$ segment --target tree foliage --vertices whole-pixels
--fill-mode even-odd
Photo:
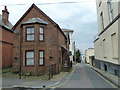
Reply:
[[[81,62],[81,54],[80,50],[77,50],[76,53],[76,62]]]

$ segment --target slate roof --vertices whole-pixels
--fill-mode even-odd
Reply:
[[[63,27],[62,31],[65,32],[72,32],[73,34],[74,30],[66,29],[64,29]]]
[[[38,18],[33,18],[29,19],[26,21],[21,24],[25,24],[38,23],[47,25],[48,23],[41,19],[37,17]]]

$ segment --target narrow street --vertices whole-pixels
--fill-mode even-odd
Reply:
[[[81,64],[77,64],[76,67],[75,71],[73,73],[67,82],[58,87],[55,88],[115,88],[114,85],[113,85],[109,82],[103,78],[94,71],[87,65],[83,63]]]

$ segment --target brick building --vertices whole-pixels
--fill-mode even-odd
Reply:
[[[0,55],[0,67],[5,68],[10,67],[8,66],[12,66],[12,58],[13,44],[13,31],[11,30],[12,26],[12,24],[8,21],[9,17],[9,11],[8,13],[7,8],[6,5],[4,10],[2,10],[2,15],[0,15],[0,52],[1,50]]]
[[[14,36],[14,40],[13,59],[13,71],[15,72],[19,72],[21,65],[21,71],[23,74],[27,74],[29,73],[35,75],[37,75],[48,74],[51,67],[54,72],[54,74],[58,74],[61,70],[63,65],[65,65],[67,62],[67,52],[68,54],[67,45],[67,38],[62,31],[58,25],[34,4],[32,4],[32,5],[18,21],[13,27],[14,32],[16,32],[16,34]]]

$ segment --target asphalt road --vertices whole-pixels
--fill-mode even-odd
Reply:
[[[114,85],[113,85],[102,77],[97,73],[93,70],[87,65],[83,63],[81,64],[77,64],[75,69],[73,73],[69,79],[64,84],[58,85],[60,87],[56,87],[53,89],[58,88],[115,88]]]

